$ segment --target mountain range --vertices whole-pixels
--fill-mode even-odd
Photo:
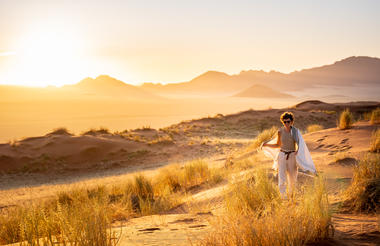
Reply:
[[[375,87],[379,88],[380,82],[380,59],[370,57],[361,56],[357,57],[351,57],[338,61],[333,64],[297,71],[287,74],[274,71],[267,72],[260,70],[253,70],[243,71],[235,75],[229,75],[225,73],[214,71],[209,71],[187,82],[166,85],[149,83],[143,84],[142,88],[155,93],[164,95],[169,94],[204,93],[212,94],[215,93],[225,93],[236,94],[246,89],[255,84],[259,84],[264,85],[273,89],[289,92],[299,91],[308,88],[327,86],[362,86]]]
[[[14,86],[0,86],[0,99],[7,100],[54,98],[99,98],[138,100],[158,100],[172,96],[213,96],[217,95],[228,96],[260,97],[275,98],[286,96],[291,96],[292,93],[312,88],[331,88],[335,88],[352,87],[351,94],[360,93],[361,88],[366,88],[372,93],[380,95],[380,58],[360,56],[356,57],[353,56],[328,65],[297,71],[287,74],[274,71],[267,72],[260,70],[254,70],[242,71],[238,74],[232,75],[216,71],[208,71],[187,82],[174,83],[165,85],[157,83],[145,83],[139,87],[121,81],[106,75],[102,75],[95,78],[85,78],[76,84],[64,86],[60,88],[50,86],[43,89],[29,88]],[[339,89],[337,93],[348,94],[343,90]],[[366,90],[361,93],[365,96]]]

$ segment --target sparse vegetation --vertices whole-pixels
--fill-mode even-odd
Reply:
[[[340,114],[338,126],[341,130],[347,129],[351,127],[353,123],[353,116],[349,109],[346,109]]]
[[[380,108],[376,108],[378,109],[373,110],[371,114],[370,123],[373,124],[380,124]]]
[[[266,245],[270,246],[283,245],[304,245],[308,243],[317,241],[322,238],[328,237],[331,226],[331,217],[329,211],[327,195],[323,179],[318,177],[313,185],[302,193],[296,201],[292,200],[286,201],[279,199],[279,195],[277,190],[264,173],[254,175],[253,181],[237,184],[227,196],[230,196],[233,202],[229,202],[227,208],[227,212],[215,225],[215,230],[207,235],[200,245]]]
[[[371,152],[375,152],[379,153],[380,151],[380,129],[378,129],[372,133],[370,145],[370,150]]]
[[[330,110],[323,110],[322,112],[329,115],[333,115],[337,113],[336,111]]]
[[[122,220],[136,216],[146,215],[164,212],[179,205],[186,191],[203,184],[216,184],[223,180],[221,170],[208,167],[206,161],[198,160],[187,163],[183,166],[175,165],[161,169],[158,175],[151,179],[141,175],[137,175],[131,180],[109,187],[98,185],[92,187],[76,188],[66,191],[60,191],[54,197],[41,201],[37,201],[33,204],[26,204],[4,210],[0,214],[0,244],[6,244],[24,241],[26,245],[38,245],[38,243],[46,245],[60,244],[91,245],[115,245],[119,237],[116,230],[111,230],[111,223],[116,220]]]
[[[346,190],[345,195],[346,200],[344,204],[348,208],[353,211],[360,212],[374,212],[379,211],[380,207],[380,154],[369,154],[361,159],[357,167],[354,168],[354,170],[352,182],[348,189]]]
[[[155,139],[152,140],[148,142],[149,145],[156,144],[173,144],[174,142],[173,138],[169,135],[164,135],[166,136],[159,136]]]
[[[321,125],[317,124],[314,124],[307,126],[307,131],[308,133],[313,132],[319,131],[324,129],[325,128]]]
[[[110,129],[108,129],[104,127],[101,127],[98,129],[93,128],[87,131],[82,133],[81,135],[88,135],[95,136],[101,134],[111,134],[109,130]]]

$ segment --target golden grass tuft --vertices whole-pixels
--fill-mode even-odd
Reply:
[[[258,213],[262,213],[263,211],[267,211],[271,208],[279,204],[281,199],[278,190],[277,186],[268,178],[268,173],[263,170],[261,170],[249,175],[243,180],[232,184],[225,198],[227,211],[231,214],[240,215],[238,214],[248,215],[253,212]]]
[[[345,192],[345,196],[346,200],[344,204],[349,210],[357,212],[374,212],[379,211],[380,207],[380,154],[369,153],[365,157],[361,159],[358,165],[354,169],[352,183]]]
[[[223,172],[219,169],[213,168],[209,168],[207,163],[202,160],[195,160],[185,164],[183,167],[178,164],[173,164],[164,168],[160,170],[159,174],[155,178],[155,186],[159,192],[167,193],[171,193],[181,191],[187,191],[197,186],[207,183],[212,185],[221,182],[223,179]]]
[[[297,200],[292,200],[288,201],[279,199],[279,195],[269,183],[271,182],[264,174],[256,174],[254,184],[255,189],[251,189],[248,193],[245,186],[250,184],[240,184],[241,189],[234,189],[235,193],[232,193],[232,197],[241,197],[234,203],[228,203],[231,208],[227,208],[228,212],[217,221],[214,226],[215,230],[209,233],[199,245],[205,245],[209,246],[220,245],[262,245],[266,246],[289,245],[303,245],[320,240],[329,236],[331,225],[331,216],[329,212],[328,202],[326,189],[324,181],[321,177],[316,179],[314,184],[303,192],[298,195]],[[267,195],[267,188],[272,195]],[[250,195],[251,191],[256,195]]]
[[[378,129],[372,133],[370,145],[370,150],[371,152],[375,152],[379,153],[380,151],[380,129]]]
[[[319,131],[324,129],[325,128],[321,125],[317,124],[313,124],[308,126],[307,127],[307,132],[309,133]]]
[[[343,130],[346,129],[351,128],[351,127],[353,124],[353,116],[349,109],[345,109],[340,115],[338,125],[339,129]]]
[[[93,128],[85,132],[81,133],[81,135],[88,135],[95,136],[101,134],[111,134],[111,133],[108,128],[103,127],[101,127],[98,129]]]
[[[371,124],[380,124],[380,108],[376,108],[376,109],[372,111],[370,121]]]
[[[278,128],[274,126],[270,128],[263,131],[255,138],[253,142],[249,148],[251,149],[255,149],[261,146],[261,144],[272,139],[275,135],[277,133],[278,129]]]

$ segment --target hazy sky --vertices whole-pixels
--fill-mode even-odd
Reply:
[[[208,70],[222,71],[231,74],[250,69],[276,70],[286,72],[327,64],[354,55],[362,55],[380,57],[380,0],[346,0],[314,1],[308,0],[248,1],[172,0],[131,1],[74,0],[0,0],[0,84],[47,85],[60,85],[66,83],[75,83],[87,76],[95,77],[100,74],[107,74],[129,83],[138,84],[144,82],[178,82],[187,81]]]

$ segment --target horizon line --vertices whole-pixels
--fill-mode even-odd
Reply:
[[[95,79],[101,76],[107,76],[122,82],[126,84],[138,87],[148,83],[151,84],[159,84],[164,85],[173,84],[186,83],[206,73],[211,72],[223,73],[229,76],[233,76],[241,74],[243,72],[253,71],[257,72],[274,73],[279,73],[287,75],[294,73],[299,72],[310,69],[318,68],[326,66],[333,65],[338,62],[352,58],[365,58],[380,59],[379,57],[371,56],[365,56],[361,55],[357,56],[353,55],[339,60],[335,60],[335,62],[327,64],[306,68],[303,68],[298,70],[294,70],[288,73],[275,70],[255,69],[241,70],[237,73],[228,74],[230,73],[214,70],[208,70],[196,76],[191,79],[186,81],[166,82],[162,81],[156,82],[149,82],[149,81],[133,83],[129,83],[121,80],[111,75],[107,74],[100,74],[95,77],[88,76],[83,78],[76,82],[71,83],[66,83],[59,86],[50,84],[43,86],[36,85],[36,86],[31,85],[11,84],[0,82],[0,86],[11,86],[31,88],[45,88],[49,87],[60,88],[67,85],[74,85],[79,83],[83,80],[88,78]]]

